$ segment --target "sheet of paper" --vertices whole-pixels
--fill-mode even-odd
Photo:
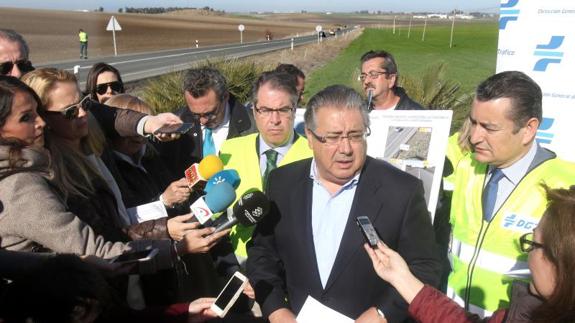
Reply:
[[[141,205],[127,209],[129,217],[130,217],[131,223],[140,223],[145,221],[158,219],[168,216],[167,212],[164,206],[160,201],[150,203]]]
[[[308,296],[305,302],[296,319],[298,323],[315,323],[319,322],[342,323],[353,323],[354,320],[324,305],[312,297]]]

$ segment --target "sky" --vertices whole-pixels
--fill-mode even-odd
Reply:
[[[350,12],[362,10],[407,12],[420,11],[433,11],[446,12],[455,8],[464,11],[498,12],[500,0],[356,0],[352,1],[348,0],[288,0],[280,1],[258,0],[218,0],[204,1],[166,0],[162,1],[158,0],[85,0],[81,1],[75,0],[0,0],[0,7],[17,7],[43,9],[83,10],[83,9],[92,10],[101,6],[106,11],[115,12],[121,7],[203,7],[208,6],[212,8],[229,12],[274,11],[285,12],[305,10],[312,11]]]

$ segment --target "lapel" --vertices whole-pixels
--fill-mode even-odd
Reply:
[[[203,143],[202,136],[202,132],[201,127],[199,122],[193,118],[193,117],[187,106],[180,110],[179,116],[183,122],[188,123],[192,123],[193,125],[189,132],[185,136],[186,142],[190,142],[189,150],[189,154],[193,159],[197,159],[201,160],[203,155],[202,148]]]
[[[251,128],[251,122],[248,111],[244,106],[237,102],[235,98],[230,94],[230,97],[228,101],[228,105],[230,110],[230,121],[227,139],[238,137],[246,131]]]
[[[308,281],[311,282],[310,291],[310,295],[320,295],[323,289],[317,265],[317,261],[313,239],[313,233],[311,220],[312,210],[313,182],[309,176],[311,164],[311,158],[306,163],[304,168],[303,177],[298,181],[296,186],[291,190],[293,191],[291,202],[293,206],[293,214],[295,218],[292,223],[297,226],[294,230],[300,230],[302,224],[305,231],[304,232],[304,249],[301,256],[302,261],[301,264],[303,265],[307,264],[308,268],[303,267],[300,272],[310,276]]]
[[[364,238],[355,221],[356,217],[361,216],[367,216],[374,223],[384,202],[377,195],[378,190],[380,189],[382,184],[381,177],[376,174],[371,166],[373,163],[373,158],[367,157],[364,167],[357,186],[352,206],[347,221],[337,255],[324,291],[324,293],[328,291],[338,277],[353,258],[353,255],[358,252],[365,252],[363,248]]]

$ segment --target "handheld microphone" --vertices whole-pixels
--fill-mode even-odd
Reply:
[[[216,227],[216,228],[213,234],[230,228],[238,223],[245,226],[251,226],[256,224],[264,218],[270,212],[270,200],[260,191],[254,191],[243,194],[233,207],[231,213],[228,209],[227,216],[222,216],[215,221],[214,221],[212,226]]]
[[[215,213],[221,212],[227,209],[232,204],[236,197],[235,190],[228,182],[222,182],[213,186],[213,187],[208,194],[197,199],[190,207],[191,212],[200,223],[203,224],[209,220],[213,215]]]
[[[371,89],[368,91],[367,106],[368,111],[370,111],[372,110],[372,106],[373,90]]]
[[[239,175],[237,171],[233,169],[229,169],[227,170],[223,170],[217,173],[210,177],[204,189],[205,193],[209,193],[213,187],[222,182],[226,182],[232,185],[236,189],[239,185],[241,181]]]
[[[192,190],[206,184],[206,180],[223,169],[223,164],[221,160],[215,155],[209,155],[204,157],[200,163],[195,163],[185,170],[185,176],[188,181],[188,185],[191,191]]]

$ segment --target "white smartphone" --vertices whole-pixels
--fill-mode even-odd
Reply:
[[[128,263],[143,262],[151,260],[157,255],[159,249],[155,248],[154,249],[144,250],[132,252],[127,252],[108,260],[112,263],[123,263],[127,264]]]
[[[247,277],[239,272],[235,272],[223,289],[217,297],[211,308],[219,317],[223,318],[234,304],[242,292],[244,288],[248,281]]]

